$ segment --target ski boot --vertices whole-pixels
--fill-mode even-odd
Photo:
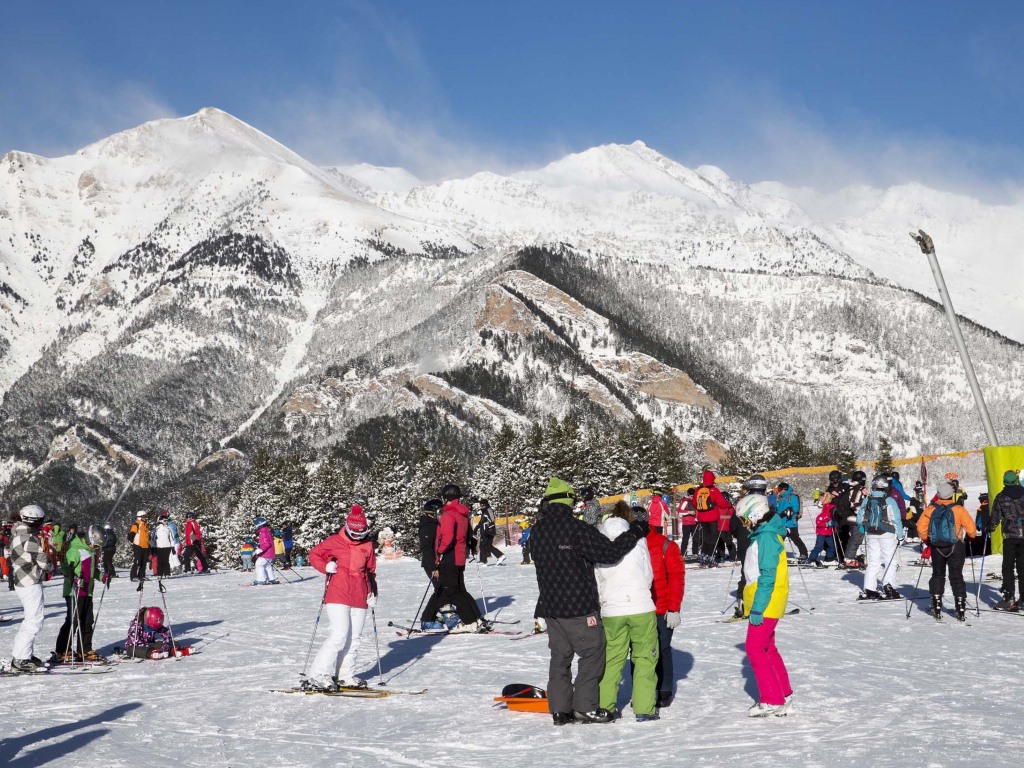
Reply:
[[[874,590],[866,590],[859,595],[857,599],[861,601],[873,601],[882,600],[883,598],[882,594]]]
[[[753,718],[766,717],[782,714],[782,710],[785,705],[772,705],[760,702],[751,706],[748,710],[748,716]]]
[[[327,675],[316,675],[303,680],[300,687],[304,690],[308,691],[323,692],[337,692],[339,687],[334,678]]]
[[[942,597],[938,595],[931,595],[931,613],[936,620],[941,620],[942,615],[941,608],[941,603]]]
[[[421,621],[421,631],[438,631],[447,629],[447,625],[435,620],[436,621]]]
[[[577,722],[584,724],[601,723],[608,723],[613,721],[613,714],[607,710],[599,708],[591,712],[583,712],[575,711],[574,716]]]
[[[573,712],[556,712],[552,714],[553,720],[553,724],[556,726],[562,726],[576,722]]]
[[[469,624],[461,622],[449,630],[449,634],[479,633],[487,631],[480,620],[468,623]]]
[[[902,598],[899,592],[890,584],[886,584],[883,589],[883,593],[884,599],[889,600],[898,600]]]
[[[957,597],[955,600],[955,612],[957,620],[961,622],[966,622],[966,597]]]
[[[349,678],[341,679],[336,680],[338,689],[347,689],[364,690],[368,688],[367,682],[357,677],[353,677]]]
[[[636,714],[636,722],[640,723],[645,722],[656,721],[660,720],[660,715],[656,710],[654,713],[646,714]]]

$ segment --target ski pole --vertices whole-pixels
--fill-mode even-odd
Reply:
[[[306,657],[300,677],[305,677],[313,645],[322,613],[326,600],[327,592],[333,573],[326,573],[324,592],[321,603],[317,615],[313,631],[308,648]],[[332,558],[332,562],[336,559]]]
[[[810,607],[808,611],[813,612],[815,609],[813,602],[806,584],[805,578],[803,575],[802,569],[797,566],[799,576],[804,589],[807,596]],[[787,536],[786,541],[789,546],[787,548],[789,554],[793,554],[791,543]]]
[[[381,659],[379,645],[379,639],[375,616],[375,609],[371,607],[371,620],[374,636],[379,679],[378,684],[380,686],[385,686],[386,684],[383,678]]]
[[[488,605],[487,597],[482,577],[480,570],[480,564],[478,560],[477,566],[478,580],[479,578],[483,602],[485,610],[484,615],[486,616],[490,612]]]
[[[987,552],[989,539],[989,532],[986,530],[985,536],[983,544],[982,559],[979,571],[980,577],[974,575],[977,583],[976,602],[976,616],[980,617],[980,593],[982,584],[982,580],[984,577],[984,563]],[[972,560],[972,570],[973,568],[973,558]]]
[[[917,599],[916,594],[919,589],[919,585],[924,571],[924,567],[919,567],[919,574],[918,579],[915,585],[915,597],[912,599]],[[906,617],[909,621],[910,616],[913,606],[912,600],[909,596],[907,599]]]
[[[109,580],[104,582],[104,589],[101,593],[101,595],[93,621],[93,631],[95,635],[95,629],[98,624],[98,620],[101,614],[104,596],[109,588]]]
[[[898,541],[897,546],[894,551],[882,573],[883,585],[885,580],[885,576],[888,572],[893,562],[896,558],[902,545],[902,541]]]
[[[733,561],[732,567],[730,569],[729,575],[727,583],[727,596],[731,596],[731,589],[732,581],[734,573],[736,561]],[[738,595],[736,599],[735,597],[720,613],[723,614],[738,600]]]
[[[427,594],[434,585],[432,578],[428,583],[416,613],[409,624],[409,635],[411,635],[415,629],[415,624],[417,617],[419,617],[423,607],[427,598]]]
[[[70,597],[70,604],[69,608],[71,624],[69,636],[65,649],[65,661],[70,655],[73,666],[76,645],[75,640],[76,636],[77,614],[77,588],[78,580],[74,579],[72,583]]]
[[[172,623],[167,606],[166,596],[166,590],[161,577],[158,581],[158,590],[161,596],[165,616],[171,641],[172,651],[177,656],[177,648],[173,633]]]

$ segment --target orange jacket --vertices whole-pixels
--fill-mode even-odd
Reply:
[[[928,544],[928,531],[931,515],[937,505],[952,505],[957,538],[963,540],[965,531],[968,537],[974,538],[978,535],[974,519],[966,509],[959,504],[955,504],[952,500],[938,500],[933,504],[929,505],[924,511],[918,521],[917,526],[918,535],[924,543]]]
[[[132,543],[143,549],[149,549],[149,536],[148,525],[144,519],[137,519],[130,529],[130,534],[132,539]]]

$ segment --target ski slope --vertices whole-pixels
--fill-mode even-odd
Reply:
[[[490,701],[508,682],[546,683],[548,657],[545,637],[465,636],[399,638],[387,621],[408,622],[422,597],[425,579],[415,560],[380,562],[378,624],[384,678],[392,689],[430,689],[426,695],[370,700],[275,694],[269,689],[293,686],[302,667],[322,592],[322,578],[309,567],[287,574],[303,581],[266,588],[247,588],[247,574],[231,571],[168,580],[167,599],[178,643],[196,643],[199,653],[184,659],[121,665],[101,675],[0,678],[7,707],[0,739],[0,764],[14,766],[285,766],[394,766],[593,765],[610,761],[639,766],[914,766],[998,766],[1019,762],[1018,725],[1024,714],[1016,677],[1024,652],[1024,617],[983,612],[967,626],[932,621],[919,601],[909,621],[904,616],[904,602],[856,605],[861,574],[793,569],[790,605],[802,611],[781,621],[777,640],[793,680],[796,701],[788,718],[747,719],[754,686],[742,649],[746,624],[715,623],[726,603],[728,569],[688,572],[682,624],[673,637],[678,696],[657,723],[637,724],[626,705],[624,719],[610,725],[553,727],[546,715],[510,713]],[[511,548],[506,567],[469,567],[466,581],[476,596],[485,590],[491,610],[529,630],[537,591],[533,567],[519,567],[519,549]],[[121,577],[105,596],[95,647],[105,653],[121,642],[139,599],[132,583]],[[45,656],[53,645],[64,611],[58,585],[46,587],[47,617],[36,655]],[[16,620],[0,624],[0,655],[9,655],[21,610],[14,593],[0,587],[0,611]],[[368,681],[377,682],[373,637],[369,622],[362,639],[359,670]],[[920,569],[907,566],[899,571],[899,582],[911,591]],[[995,602],[998,582],[983,582],[982,601]],[[146,605],[160,601],[153,582],[147,584]],[[999,571],[999,557],[989,557],[984,570]]]

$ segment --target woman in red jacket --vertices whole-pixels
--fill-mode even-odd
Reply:
[[[657,668],[657,693],[656,706],[668,708],[673,698],[674,674],[672,658],[671,641],[674,629],[680,624],[680,608],[684,593],[685,575],[685,564],[679,547],[663,535],[663,520],[659,509],[655,509],[649,518],[650,531],[646,539],[653,571],[652,596],[654,601],[660,650]]]
[[[373,543],[368,539],[369,529],[365,515],[360,505],[353,505],[341,531],[318,544],[309,553],[310,564],[328,577],[324,601],[330,627],[328,636],[319,650],[304,685],[312,689],[329,691],[344,687],[365,688],[367,683],[355,676],[356,656],[367,610],[375,607],[377,598],[375,571],[376,563]]]

